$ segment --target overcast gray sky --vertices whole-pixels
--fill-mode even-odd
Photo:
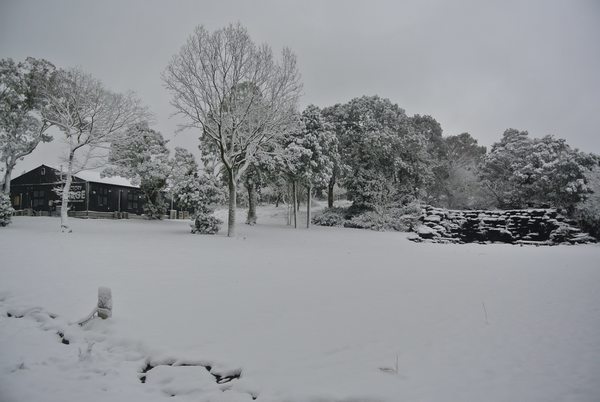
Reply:
[[[28,56],[47,59],[60,67],[79,66],[102,80],[113,91],[135,90],[156,115],[156,127],[174,144],[196,149],[198,133],[190,132],[173,135],[178,121],[170,116],[169,95],[162,85],[160,74],[197,24],[204,24],[210,31],[240,20],[256,42],[267,42],[277,52],[285,45],[297,53],[304,84],[301,106],[313,103],[319,106],[327,106],[363,95],[377,94],[398,104],[410,114],[430,114],[440,122],[447,136],[467,131],[487,147],[498,140],[505,129],[511,127],[527,130],[535,137],[551,134],[566,138],[571,145],[590,152],[600,153],[600,0],[472,1],[184,1],[98,1],[0,0],[0,57],[21,60]],[[17,167],[17,174],[42,162],[56,164],[60,143],[44,145]]]

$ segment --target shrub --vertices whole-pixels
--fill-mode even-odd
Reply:
[[[355,216],[344,222],[344,227],[354,228],[375,230],[379,231],[386,230],[390,226],[389,217],[376,211],[367,211]]]
[[[345,208],[335,208],[329,208],[324,210],[322,214],[316,216],[311,220],[314,224],[322,226],[343,226],[347,212]]]
[[[8,225],[11,221],[11,217],[14,211],[11,205],[10,199],[9,195],[0,192],[0,226],[3,227]]]
[[[419,226],[420,222],[419,219],[422,214],[422,208],[420,204],[416,202],[411,202],[405,205],[391,208],[387,213],[389,216],[389,229],[403,232],[412,231]]]
[[[592,191],[592,193],[588,195],[587,199],[576,206],[572,217],[576,220],[580,228],[596,238],[600,240],[600,167],[596,167],[592,172],[587,175],[588,186]]]
[[[549,236],[549,240],[554,243],[558,244],[563,243],[567,241],[569,237],[571,232],[571,228],[568,225],[562,224],[552,231]]]
[[[164,200],[160,196],[153,202],[146,197],[146,201],[143,207],[143,211],[147,219],[153,220],[156,219],[160,220],[165,212],[167,206]]]
[[[600,207],[587,204],[585,204],[576,209],[574,214],[574,218],[581,229],[597,239],[600,240]]]
[[[223,222],[219,219],[211,215],[205,214],[197,214],[191,227],[192,228],[191,233],[208,234],[215,234],[220,230],[220,226]]]
[[[333,208],[327,209],[320,215],[313,218],[313,223],[323,226],[342,226],[352,228],[366,229],[380,231],[388,230],[403,231],[409,231],[415,228],[419,225],[419,218],[422,213],[422,208],[418,203],[413,201],[403,205],[396,204],[386,207],[374,209],[368,209],[352,206],[349,208]]]

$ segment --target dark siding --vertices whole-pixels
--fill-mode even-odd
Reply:
[[[140,190],[136,188],[92,182],[86,182],[75,177],[71,186],[71,198],[69,202],[71,210],[80,211],[88,210],[102,212],[113,212],[118,211],[136,214],[142,214],[144,201]],[[52,213],[60,208],[60,199],[55,190],[61,187],[60,172],[45,165],[41,166],[16,178],[11,181],[11,197],[14,209],[33,209],[37,211],[45,211]]]
[[[54,169],[45,165],[40,166],[12,180],[11,181],[11,186],[16,185],[46,184],[51,183],[60,183],[60,173]]]
[[[90,188],[89,209],[93,211],[99,211],[112,212],[116,211],[127,212],[137,214],[143,213],[143,201],[140,190],[135,188],[97,183],[90,182]]]

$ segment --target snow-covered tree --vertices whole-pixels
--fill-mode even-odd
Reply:
[[[340,139],[344,132],[345,128],[345,110],[344,106],[340,104],[335,105],[330,107],[324,108],[321,112],[323,118],[329,125],[335,136],[328,152],[333,163],[333,168],[327,184],[327,192],[328,208],[333,208],[334,204],[334,195],[335,187],[348,169],[342,158],[340,151]]]
[[[584,230],[593,236],[600,240],[600,166],[596,166],[591,172],[586,173],[586,177],[588,186],[592,192],[585,200],[577,204],[574,213],[574,218],[576,218],[580,226]]]
[[[193,217],[194,223],[192,227],[192,233],[211,234],[217,233],[222,222],[213,215],[215,207],[225,201],[225,194],[219,180],[213,176],[201,173],[196,177],[187,177],[186,181],[181,183],[182,187],[178,194],[178,202],[188,208],[193,209]]]
[[[286,134],[286,142],[282,158],[285,169],[293,184],[294,198],[298,183],[302,185],[307,189],[307,227],[310,227],[310,212],[312,192],[316,188],[325,188],[332,176],[334,168],[334,155],[337,151],[337,139],[330,124],[324,121],[320,109],[313,105],[309,105],[302,113],[298,129]]]
[[[354,99],[344,106],[343,128],[338,134],[342,160],[348,168],[343,180],[343,184],[356,209],[375,209],[405,197],[419,195],[432,179],[431,159],[427,151],[427,138],[415,130],[403,109],[385,99],[376,96],[364,97]]]
[[[463,133],[458,135],[444,137],[445,155],[443,160],[443,168],[446,175],[439,188],[440,197],[437,199],[439,206],[456,209],[460,209],[478,207],[486,207],[490,206],[488,199],[478,178],[478,169],[484,158],[486,153],[486,147],[478,145],[477,140],[472,137],[469,133]]]
[[[205,170],[199,171],[197,163],[192,153],[185,149],[181,148],[176,148],[174,157],[172,161],[171,181],[172,191],[179,205],[185,209],[193,211],[193,218],[192,233],[213,234],[217,233],[222,222],[212,215],[216,205],[224,202],[225,198],[220,178],[212,173]]]
[[[242,177],[242,181],[247,192],[248,202],[248,210],[245,224],[252,225],[257,224],[257,218],[256,209],[258,202],[258,192],[260,188],[264,183],[265,169],[267,169],[271,159],[270,155],[263,153],[257,153],[254,158],[254,162],[249,165]]]
[[[47,61],[42,59],[27,58],[24,62],[16,62],[11,59],[0,59],[0,157],[1,169],[4,174],[1,190],[6,193],[10,193],[10,184],[12,173],[17,162],[33,152],[39,143],[51,141],[52,137],[46,133],[51,125],[40,120],[40,111],[44,106],[44,99],[42,95],[42,88],[47,85],[55,71],[55,67]]]
[[[100,81],[78,69],[59,70],[52,81],[43,88],[43,94],[45,105],[41,112],[43,124],[50,124],[56,126],[62,132],[66,145],[65,151],[66,177],[61,193],[61,231],[70,231],[68,223],[68,200],[73,176],[81,170],[98,167],[104,164],[107,150],[111,143],[118,138],[132,125],[147,117],[147,112],[133,94],[118,94],[105,89]]]
[[[527,132],[508,128],[504,133],[500,142],[493,144],[491,151],[486,156],[481,169],[481,178],[486,187],[496,198],[499,206],[506,208],[518,208],[530,206],[543,206],[548,205],[565,208],[569,211],[590,192],[585,175],[598,163],[598,158],[593,155],[584,153],[570,147],[565,140],[549,136],[531,139]]]
[[[130,127],[125,131],[123,136],[112,142],[108,160],[109,166],[101,173],[106,176],[122,176],[130,179],[133,184],[139,185],[145,199],[144,212],[149,219],[160,219],[165,209],[165,202],[162,192],[166,189],[168,179],[171,173],[172,166],[169,160],[169,151],[167,144],[161,133],[150,128],[147,122],[141,122]]]
[[[11,217],[14,211],[12,207],[9,194],[0,191],[0,227],[7,226],[11,221]]]
[[[192,127],[202,129],[202,139],[212,142],[227,175],[229,196],[228,236],[234,236],[237,184],[257,153],[262,147],[271,143],[284,131],[294,113],[301,88],[295,55],[288,49],[283,49],[281,61],[275,61],[270,46],[254,44],[245,28],[238,24],[210,33],[202,26],[197,27],[186,43],[168,66],[163,76],[167,88],[172,94],[171,103],[179,114],[186,118],[187,123],[183,128]]]
[[[444,185],[447,177],[446,162],[446,145],[442,136],[443,131],[440,124],[431,116],[416,114],[408,119],[415,133],[424,140],[425,152],[423,155],[427,157],[426,163],[429,169],[431,175],[423,189],[422,194],[423,198],[429,203],[434,203],[442,197]]]
[[[174,198],[177,198],[177,193],[182,187],[183,182],[187,181],[188,177],[198,177],[198,164],[193,154],[185,148],[180,147],[176,147],[174,155],[170,162],[171,167],[168,179],[168,187]]]

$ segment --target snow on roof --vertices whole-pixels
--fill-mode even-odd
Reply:
[[[134,187],[139,188],[139,186],[132,184],[130,180],[119,176],[107,177],[101,177],[100,172],[96,171],[89,170],[85,170],[75,174],[75,176],[85,181],[116,185],[123,186]]]
[[[138,188],[140,187],[137,185],[133,185],[129,179],[122,177],[118,176],[108,177],[101,177],[100,171],[90,170],[84,170],[74,174],[74,176],[82,180],[92,182],[114,185],[124,186]],[[40,166],[46,166],[58,172],[62,172],[62,169],[50,165],[44,164]]]

